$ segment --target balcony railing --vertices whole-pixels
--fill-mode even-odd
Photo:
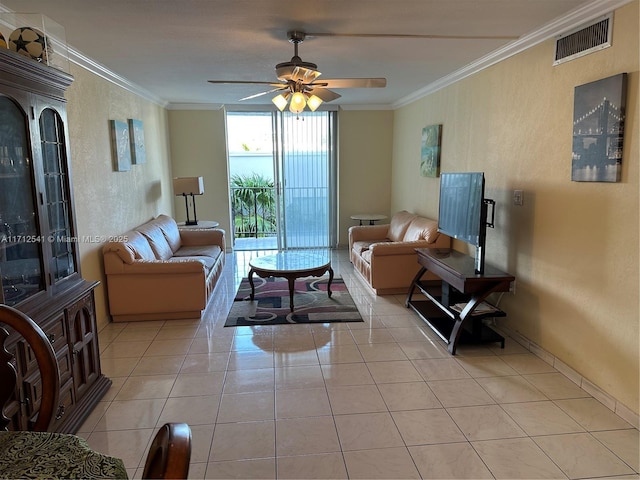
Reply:
[[[277,233],[276,208],[276,195],[275,188],[263,187],[231,187],[231,197],[234,238],[254,238],[275,237]]]
[[[283,248],[325,248],[329,246],[327,199],[327,187],[304,187],[290,188],[286,189],[287,198],[281,211],[285,215],[279,226],[276,216],[276,193],[274,187],[231,187],[231,198],[233,219],[234,249],[271,249],[278,248],[278,234],[282,236]]]

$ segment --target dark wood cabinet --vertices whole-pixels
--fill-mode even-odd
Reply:
[[[74,216],[65,92],[74,79],[70,74],[6,50],[0,50],[0,302],[14,307],[28,315],[41,327],[54,347],[60,370],[60,405],[53,427],[56,431],[75,432],[112,383],[101,373],[98,344],[94,295],[94,290],[98,283],[85,281],[81,275],[78,249],[80,240]],[[30,348],[14,333],[10,331],[9,348],[15,356],[18,385],[13,399],[5,409],[5,415],[11,419],[9,429],[29,429],[38,413],[41,389],[40,373]]]

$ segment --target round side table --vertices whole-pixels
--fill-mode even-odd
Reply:
[[[386,215],[378,214],[353,214],[350,218],[354,220],[359,220],[359,225],[363,225],[363,221],[365,222],[369,222],[369,225],[374,225],[376,221],[380,221],[386,219],[387,217]]]
[[[179,229],[211,229],[219,227],[219,222],[215,221],[199,220],[196,225],[186,225],[185,222],[178,222],[177,224]]]

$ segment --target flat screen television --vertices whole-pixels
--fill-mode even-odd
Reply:
[[[438,226],[438,231],[447,235],[475,246],[475,273],[483,273],[487,219],[487,203],[494,203],[484,198],[485,181],[483,172],[462,172],[458,173],[440,173],[440,188]]]

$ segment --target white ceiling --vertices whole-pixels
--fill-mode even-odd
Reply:
[[[188,104],[237,104],[239,99],[269,89],[263,86],[212,85],[207,79],[275,81],[275,63],[288,61],[293,56],[293,45],[287,41],[287,30],[339,35],[308,37],[298,50],[303,60],[316,63],[324,78],[387,77],[387,87],[382,89],[340,89],[341,98],[333,102],[345,108],[393,108],[433,86],[476,66],[491,63],[492,59],[513,53],[614,9],[630,0],[301,0],[294,1],[270,0],[0,0],[0,11],[42,13],[65,27],[67,43],[72,49],[72,60],[82,64],[97,62],[97,67],[148,93],[149,97],[172,106]],[[354,34],[508,37],[503,39],[359,37]],[[269,103],[271,94],[244,103]]]

